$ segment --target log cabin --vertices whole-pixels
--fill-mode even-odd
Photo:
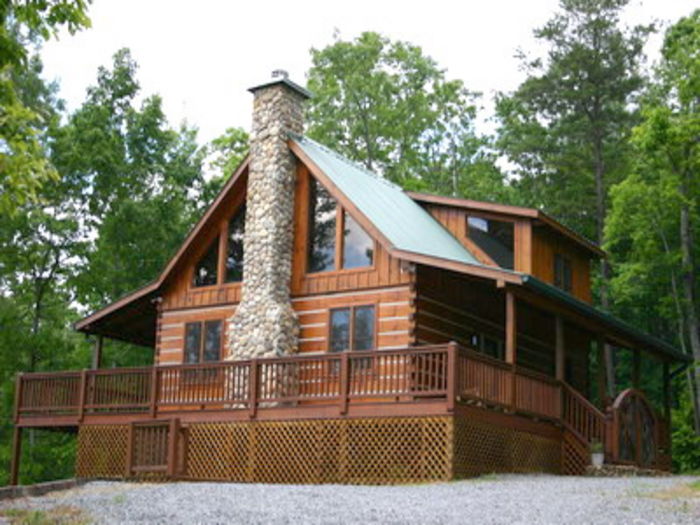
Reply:
[[[303,103],[311,94],[285,77],[252,88],[254,104],[250,151],[163,270],[151,283],[79,321],[74,328],[96,339],[91,369],[17,376],[12,481],[17,484],[22,430],[29,428],[66,429],[77,433],[76,476],[83,478],[147,478],[293,483],[403,483],[451,479],[491,472],[544,472],[580,475],[590,463],[590,448],[604,447],[606,462],[666,470],[670,469],[670,378],[687,364],[687,357],[668,344],[592,306],[590,266],[606,255],[600,248],[539,210],[463,199],[408,192],[303,135]],[[103,369],[100,361],[103,337],[132,343],[153,355],[152,367]],[[621,389],[614,366],[619,352],[632,353],[629,385]],[[651,399],[647,384],[655,384],[656,400]]]

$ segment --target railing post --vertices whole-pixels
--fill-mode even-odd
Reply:
[[[157,415],[157,404],[158,400],[159,380],[159,375],[157,365],[153,365],[151,373],[151,382],[150,405],[150,410],[149,410],[151,418],[155,418]]]
[[[168,453],[167,460],[167,474],[170,479],[174,478],[177,473],[177,463],[178,459],[177,455],[178,447],[178,440],[180,428],[180,421],[178,418],[174,418],[170,421],[169,428]]]
[[[347,414],[348,408],[350,381],[350,365],[348,352],[341,352],[340,377],[340,404],[339,411],[341,415]]]
[[[256,416],[258,401],[258,388],[259,366],[257,358],[253,358],[250,363],[249,376],[249,416],[252,420]]]
[[[447,410],[450,412],[454,411],[455,404],[457,393],[457,352],[458,348],[456,342],[452,341],[447,345],[447,393],[446,391],[447,399]]]
[[[23,388],[23,375],[21,372],[16,375],[15,400],[14,409],[14,420],[15,426],[19,421],[21,407]]]
[[[510,370],[511,378],[511,398],[510,403],[512,412],[517,412],[517,373],[515,364],[511,364],[511,372]]]
[[[85,406],[87,391],[87,369],[81,370],[80,381],[78,416],[78,421],[82,422],[84,418]]]

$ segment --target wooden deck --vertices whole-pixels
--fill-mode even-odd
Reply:
[[[405,348],[396,350],[310,355],[205,364],[24,374],[18,377],[15,416],[16,427],[76,427],[81,425],[105,423],[125,424],[176,418],[183,423],[215,421],[320,419],[333,418],[422,416],[450,415],[459,407],[470,406],[551,423],[565,433],[570,445],[584,455],[593,441],[604,444],[608,462],[640,461],[628,448],[642,449],[636,436],[643,425],[651,425],[655,450],[667,448],[669,430],[655,412],[642,422],[636,414],[631,419],[621,412],[626,407],[639,405],[621,400],[605,414],[564,382],[505,363],[452,343],[447,345]],[[661,464],[662,451],[654,454],[654,464]]]

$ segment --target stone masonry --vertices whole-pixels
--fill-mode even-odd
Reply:
[[[283,79],[251,89],[254,94],[254,108],[250,148],[250,162],[248,179],[245,224],[242,299],[229,323],[228,360],[234,360],[255,357],[270,357],[296,353],[298,345],[298,320],[290,302],[290,289],[293,243],[293,216],[296,161],[287,144],[288,133],[303,133],[303,102],[308,96],[302,89]]]

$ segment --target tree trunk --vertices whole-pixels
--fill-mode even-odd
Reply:
[[[700,435],[700,431],[697,414],[700,407],[700,368],[700,331],[700,325],[695,304],[695,291],[693,249],[693,238],[688,200],[689,196],[689,176],[686,172],[682,177],[680,187],[681,198],[680,221],[680,232],[682,263],[681,281],[683,290],[685,322],[689,343],[694,360],[692,376],[694,380],[691,391],[695,413],[696,433]]]
[[[606,214],[606,193],[604,179],[605,167],[603,157],[603,145],[600,137],[596,137],[594,145],[595,180],[596,202],[596,225],[597,241],[599,246],[603,246],[605,241],[605,236],[604,229]],[[607,381],[608,394],[613,401],[616,394],[615,370],[613,348],[607,341],[604,346],[604,356],[607,373],[608,383]],[[608,283],[610,276],[610,267],[607,260],[604,256],[600,261],[600,270],[601,274],[600,289],[600,300],[601,306],[604,310],[609,311],[610,303],[608,289]]]

